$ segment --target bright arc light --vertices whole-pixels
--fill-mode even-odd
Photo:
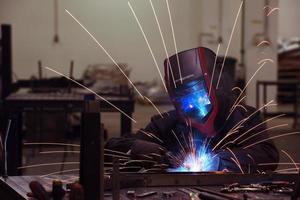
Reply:
[[[208,152],[203,148],[201,148],[202,150],[194,152],[195,153],[191,152],[187,154],[184,160],[180,166],[174,169],[169,169],[170,172],[195,172],[216,171],[217,161],[218,158],[213,154]]]

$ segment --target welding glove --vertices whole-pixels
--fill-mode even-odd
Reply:
[[[158,163],[168,164],[167,161],[168,163],[167,157],[168,159],[168,153],[167,149],[160,145],[155,143],[137,139],[132,145],[131,147],[131,151],[130,153],[133,159],[146,160],[150,160],[150,159]]]

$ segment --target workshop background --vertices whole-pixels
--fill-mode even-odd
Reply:
[[[161,36],[149,0],[134,0],[130,2],[144,32],[153,53],[152,56],[139,26],[126,0],[50,0],[46,1],[30,0],[0,0],[0,24],[11,26],[11,60],[0,62],[0,93],[11,86],[5,84],[17,85],[19,89],[23,89],[18,82],[22,81],[29,92],[52,92],[51,79],[60,77],[44,67],[50,67],[83,83],[98,93],[133,100],[134,110],[132,117],[139,122],[132,124],[131,130],[134,132],[148,123],[152,115],[159,114],[149,102],[142,100],[113,62],[111,58],[120,66],[144,96],[148,96],[161,112],[173,109],[164,90],[153,56],[155,57],[159,69],[163,74],[163,64],[166,54]],[[216,52],[219,46],[219,56],[227,56],[226,66],[237,85],[243,87],[247,85],[245,103],[258,108],[272,100],[278,106],[269,106],[263,113],[266,118],[273,117],[277,114],[287,113],[286,116],[269,121],[267,126],[285,125],[269,131],[269,135],[299,130],[299,96],[296,92],[300,90],[296,82],[300,80],[300,26],[297,25],[300,19],[300,0],[245,0],[243,9],[238,13],[241,4],[241,0],[169,0],[175,38],[174,42],[166,1],[152,0],[158,18],[168,55],[173,55],[176,50],[180,51],[204,45]],[[65,111],[48,112],[32,109],[23,113],[22,137],[23,143],[36,142],[62,142],[79,144],[79,114]],[[61,170],[73,169],[76,165],[65,165],[59,162],[77,162],[79,158],[78,152],[50,154],[44,153],[51,150],[73,151],[74,149],[45,145],[23,145],[22,165],[26,166],[41,163],[60,163],[60,164],[22,169],[22,174],[45,174]],[[102,112],[101,117],[107,138],[120,136],[120,114],[115,112]],[[299,134],[274,140],[278,148],[289,152],[296,162],[300,162],[299,145]],[[68,12],[78,19],[84,26],[99,42],[105,50],[101,48],[79,24],[72,18]],[[4,103],[6,99],[12,92],[1,96],[1,111],[3,116],[5,108]],[[68,86],[56,89],[60,94],[70,92]],[[281,154],[281,161],[290,160],[286,155]],[[2,136],[8,125],[2,123]],[[259,71],[263,58],[266,63]],[[120,100],[125,108],[128,102]],[[265,83],[258,85],[258,81],[270,81]],[[40,88],[39,80],[44,83]],[[0,48],[0,52],[4,53],[4,48]],[[7,77],[11,77],[12,81],[7,81]],[[7,72],[6,67],[12,67]],[[2,56],[3,61],[8,58]]]

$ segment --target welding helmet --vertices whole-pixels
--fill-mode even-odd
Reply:
[[[219,76],[219,65],[217,65],[216,54],[208,48],[200,47],[180,52],[166,59],[164,63],[165,75],[165,81],[169,96],[177,111],[181,119],[188,123],[193,127],[199,130],[203,134],[207,136],[214,136],[221,126],[220,121],[224,121],[224,113],[219,113],[224,111],[224,103],[221,99],[217,99],[217,95],[220,98],[227,96],[225,95],[216,94],[216,83]],[[222,92],[220,93],[224,93],[224,88],[221,88]],[[212,76],[214,70],[214,78]]]

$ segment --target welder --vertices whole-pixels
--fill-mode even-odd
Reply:
[[[215,53],[208,48],[200,47],[180,52],[166,59],[164,63],[165,77],[165,83],[171,101],[174,105],[175,109],[165,113],[156,115],[151,118],[151,122],[144,128],[133,134],[129,134],[122,138],[112,138],[106,143],[106,148],[124,152],[129,154],[132,158],[137,159],[153,158],[156,162],[167,164],[172,168],[177,168],[183,164],[186,158],[192,153],[206,151],[202,152],[210,161],[208,166],[200,168],[200,171],[227,171],[248,173],[275,170],[279,159],[279,154],[272,140],[270,140],[266,129],[266,125],[263,121],[259,111],[243,103],[238,99],[231,80],[235,77],[229,77],[225,70],[222,70],[222,62],[217,59]],[[259,165],[263,163],[274,163],[271,165]],[[185,166],[188,170],[192,166]],[[252,145],[255,141],[260,143]],[[205,159],[201,162],[206,162]]]

